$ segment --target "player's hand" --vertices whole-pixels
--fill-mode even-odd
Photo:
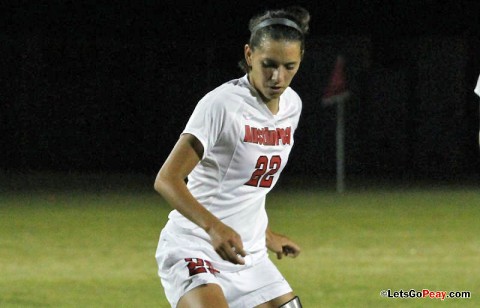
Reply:
[[[292,241],[287,237],[283,235],[275,233],[269,230],[267,230],[266,236],[266,240],[267,248],[273,252],[277,254],[277,259],[282,259],[283,256],[286,256],[294,258],[300,254],[300,248],[297,244]]]
[[[241,239],[240,235],[231,228],[220,221],[211,226],[207,232],[211,238],[212,244],[215,250],[220,256],[223,259],[231,262],[235,264],[245,264],[243,257],[247,256],[243,248],[243,243]]]

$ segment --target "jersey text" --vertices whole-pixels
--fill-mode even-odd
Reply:
[[[283,145],[291,145],[291,127],[279,128],[272,130],[266,127],[262,128],[255,128],[245,124],[245,135],[244,142],[253,143],[263,145],[272,146],[276,146],[280,145],[280,140]]]

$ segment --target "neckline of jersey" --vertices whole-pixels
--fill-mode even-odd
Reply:
[[[283,95],[283,92],[282,94],[279,98],[279,109],[277,113],[273,114],[261,98],[258,92],[255,88],[250,82],[248,78],[248,74],[245,74],[241,79],[242,81],[254,95],[261,109],[270,116],[276,119],[279,117],[285,108],[285,106],[283,106],[284,99],[282,99]]]

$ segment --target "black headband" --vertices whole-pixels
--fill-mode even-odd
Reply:
[[[256,25],[252,30],[252,34],[264,27],[266,27],[272,25],[282,25],[290,27],[295,29],[301,33],[303,34],[303,32],[299,26],[298,25],[298,24],[291,20],[286,18],[271,18],[263,21]]]

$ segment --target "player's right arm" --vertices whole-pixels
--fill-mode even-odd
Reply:
[[[215,250],[222,258],[235,264],[244,264],[244,260],[238,255],[245,256],[244,248],[239,234],[223,223],[196,200],[186,186],[185,179],[198,163],[203,155],[203,147],[200,141],[194,136],[190,134],[183,134],[179,139],[157,175],[154,186],[155,190],[175,209],[188,219],[206,231],[212,240],[212,244]]]

